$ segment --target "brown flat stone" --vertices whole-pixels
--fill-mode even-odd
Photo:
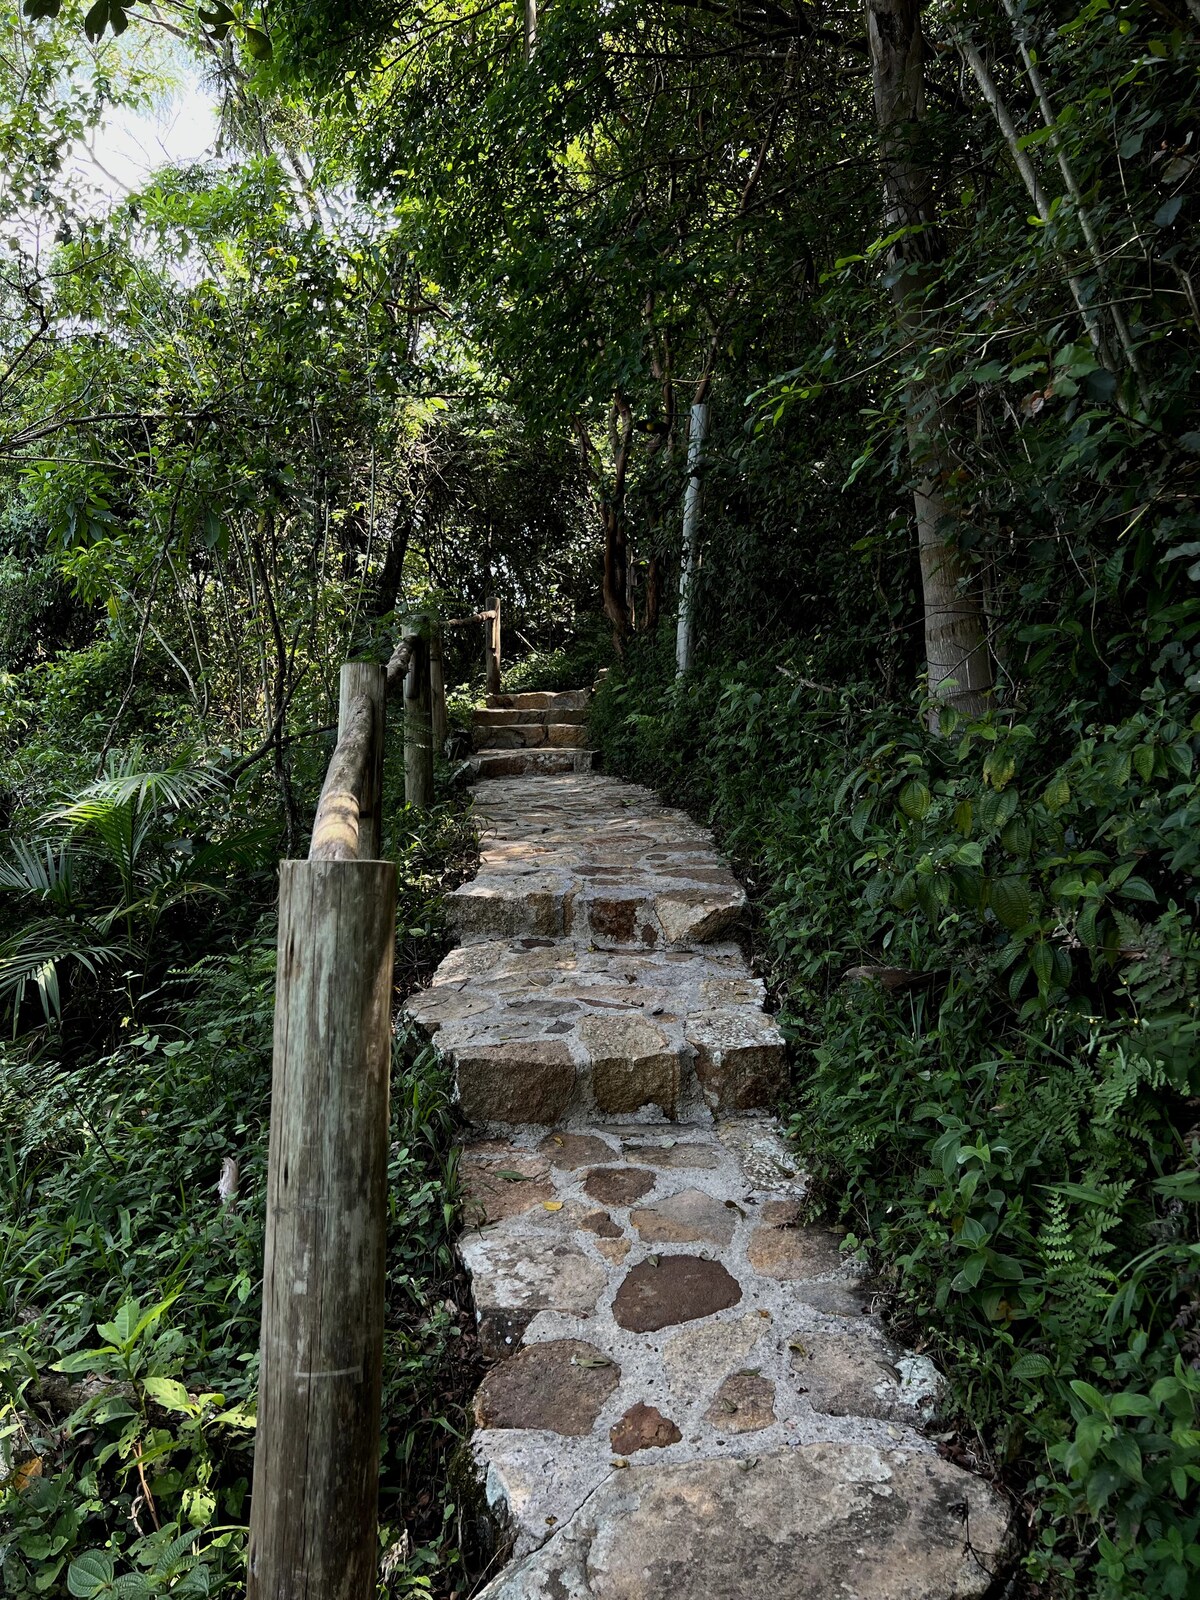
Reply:
[[[741,1288],[721,1263],[689,1255],[667,1255],[659,1258],[657,1267],[646,1261],[640,1262],[629,1271],[618,1289],[613,1306],[613,1315],[618,1325],[634,1332],[648,1332],[705,1317],[738,1303],[742,1296]]]
[[[781,1280],[789,1280],[819,1277],[835,1271],[841,1263],[840,1237],[830,1229],[819,1226],[803,1226],[799,1224],[800,1208],[797,1203],[789,1201],[772,1201],[761,1207],[761,1224],[754,1230],[747,1248],[748,1259],[753,1267],[763,1275]]]
[[[575,1069],[566,1045],[558,1040],[532,1040],[527,1042],[486,1046],[456,1054],[455,1065],[460,1102],[465,1116],[473,1122],[532,1123],[553,1124],[559,1121],[575,1088]]]
[[[596,935],[620,943],[628,943],[634,939],[639,899],[608,897],[598,897],[589,901],[587,908],[588,925]]]
[[[556,1167],[572,1170],[582,1166],[614,1159],[616,1153],[607,1142],[596,1136],[556,1130],[548,1134],[539,1144],[538,1151]]]
[[[605,1211],[595,1211],[582,1218],[578,1225],[583,1229],[602,1238],[611,1239],[622,1237],[622,1230]]]
[[[623,1237],[618,1239],[609,1239],[597,1238],[595,1242],[597,1250],[610,1262],[615,1265],[619,1265],[627,1256],[631,1247],[631,1241]]]
[[[595,1169],[588,1173],[584,1183],[584,1188],[588,1195],[606,1205],[627,1206],[641,1198],[653,1188],[656,1180],[652,1173],[632,1168]]]
[[[601,1409],[619,1381],[620,1369],[593,1346],[578,1340],[560,1340],[528,1346],[490,1370],[474,1398],[475,1423],[482,1428],[507,1429],[541,1429],[576,1438],[590,1433]]]
[[[680,1441],[682,1437],[680,1430],[672,1420],[663,1416],[657,1408],[638,1402],[628,1409],[610,1431],[611,1448],[619,1455],[627,1456],[644,1449],[666,1447]]]
[[[460,1170],[464,1187],[463,1219],[466,1226],[477,1226],[502,1220],[523,1213],[542,1201],[554,1198],[553,1185],[548,1181],[546,1164],[532,1156],[514,1154],[498,1161],[481,1160],[468,1154],[462,1162]],[[521,1174],[520,1180],[498,1176],[503,1172]]]
[[[760,1431],[775,1422],[773,1382],[756,1374],[733,1374],[722,1383],[704,1418],[715,1428],[727,1433],[742,1433]]]
[[[644,1242],[686,1243],[703,1241],[726,1246],[732,1241],[735,1225],[735,1215],[719,1200],[697,1189],[685,1189],[658,1202],[651,1207],[635,1209],[630,1214],[630,1220]]]
[[[710,1145],[678,1142],[668,1146],[632,1143],[625,1144],[622,1153],[625,1159],[635,1164],[667,1170],[690,1169],[713,1169],[719,1164],[719,1155]]]

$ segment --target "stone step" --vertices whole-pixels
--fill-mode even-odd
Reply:
[[[518,938],[460,945],[440,966],[431,986],[409,999],[407,1009],[453,1065],[462,1111],[472,1124],[554,1124],[636,1114],[676,1120],[775,1106],[786,1081],[786,1048],[775,1022],[763,1013],[764,984],[749,975],[736,945],[709,946],[700,951],[638,951],[616,955],[569,940]]]
[[[541,775],[548,776],[589,772],[592,766],[594,751],[567,747],[507,750],[485,750],[477,753],[467,760],[473,779],[517,778]]]
[[[862,1267],[842,1254],[838,1232],[802,1221],[803,1179],[768,1119],[738,1118],[708,1128],[666,1129],[636,1124],[526,1132],[467,1145],[461,1168],[466,1194],[460,1254],[471,1276],[483,1354],[493,1362],[475,1399],[474,1455],[485,1476],[489,1503],[514,1540],[515,1563],[483,1592],[493,1600],[762,1600],[827,1600],[969,1600],[988,1591],[1007,1554],[1006,1504],[986,1483],[939,1457],[924,1431],[935,1411],[941,1379],[928,1359],[896,1345],[872,1314]]]
[[[459,938],[466,940],[522,935],[586,940],[603,948],[659,948],[708,942],[724,934],[744,910],[745,893],[715,850],[708,833],[646,791],[613,778],[592,775],[527,777],[479,785],[475,811],[481,833],[481,859],[476,877],[450,895],[446,905]]]
[[[543,726],[550,720],[562,724],[586,724],[588,713],[586,709],[558,708],[523,710],[513,708],[501,709],[474,709],[471,715],[472,725],[479,727],[500,727],[518,724],[534,724]]]
[[[487,709],[541,710],[586,710],[591,694],[589,688],[557,691],[532,691],[496,694],[487,696]]]
[[[572,723],[543,723],[524,722],[504,726],[472,725],[472,741],[474,750],[495,749],[514,749],[544,747],[557,748],[586,748],[588,735],[586,727]]]

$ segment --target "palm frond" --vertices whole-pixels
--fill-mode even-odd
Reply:
[[[0,858],[0,889],[8,889],[18,894],[46,901],[65,909],[74,897],[73,856],[67,846],[61,845],[56,849],[50,842],[18,839],[13,842],[11,859]]]
[[[126,807],[136,813],[186,810],[224,788],[219,775],[208,769],[187,765],[182,758],[161,769],[139,771],[130,758],[110,760],[109,771],[78,791],[71,801],[48,812],[44,821],[74,826],[95,827],[104,815]]]
[[[0,943],[0,1004],[12,1007],[15,1021],[30,985],[36,986],[47,1021],[59,1020],[62,1008],[59,972],[64,963],[73,962],[94,975],[101,966],[120,959],[125,952],[124,946],[103,940],[94,926],[55,919],[48,919],[29,923],[17,933]]]

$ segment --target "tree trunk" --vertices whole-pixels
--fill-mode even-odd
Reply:
[[[975,716],[990,705],[993,672],[979,587],[956,545],[956,515],[946,496],[947,453],[937,381],[927,375],[910,381],[906,397],[908,437],[924,601],[926,655],[930,700]],[[908,228],[892,249],[893,296],[900,325],[911,336],[926,331],[927,301],[940,248],[934,229],[930,176],[919,148],[924,69],[919,0],[867,0],[868,35],[883,162],[886,235]]]
[[[644,591],[644,601],[641,619],[641,631],[648,634],[655,633],[658,626],[662,589],[662,562],[658,553],[652,553],[647,564]]]
[[[688,475],[683,518],[683,546],[681,564],[676,650],[678,675],[686,673],[692,665],[694,648],[695,573],[697,568],[701,495],[700,467],[703,443],[708,429],[708,402],[703,400],[692,405],[688,449]]]
[[[405,681],[404,706],[405,802],[411,806],[427,810],[434,802],[434,756],[432,739],[428,644],[423,636],[414,646]]]
[[[383,563],[376,583],[372,608],[373,615],[377,618],[383,617],[396,608],[401,584],[404,564],[413,526],[409,516],[397,513],[391,532]]]

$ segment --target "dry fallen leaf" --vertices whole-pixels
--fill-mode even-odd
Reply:
[[[511,1182],[524,1181],[528,1181],[525,1174],[509,1169],[502,1169],[497,1172],[496,1176],[501,1179]]]
[[[572,1364],[587,1369],[612,1367],[613,1363],[608,1358],[580,1356],[572,1358]]]
[[[629,1464],[628,1460],[623,1458],[614,1458],[610,1464],[613,1468],[620,1469],[627,1468]]]
[[[543,1207],[550,1212],[556,1212],[563,1209],[563,1201],[542,1201]]]
[[[43,1465],[42,1458],[36,1456],[18,1465],[13,1471],[9,1479],[3,1481],[6,1487],[10,1487],[18,1492],[24,1490],[33,1479],[40,1478],[43,1474]]]
[[[805,1344],[799,1340],[791,1340],[788,1346],[789,1350],[802,1357],[807,1357],[809,1352]]]
[[[660,1259],[658,1255],[652,1254],[645,1257],[646,1264],[654,1268],[658,1267]]]

